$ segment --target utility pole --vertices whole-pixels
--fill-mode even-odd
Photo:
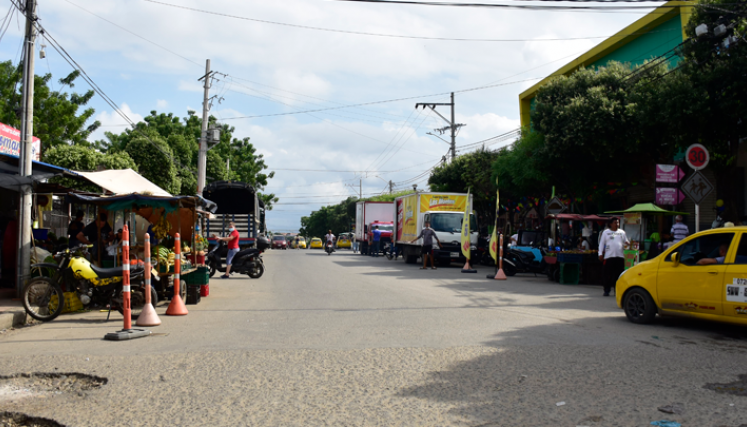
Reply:
[[[359,181],[359,200],[362,199],[362,177]]]
[[[211,80],[211,70],[210,59],[206,59],[206,74],[197,81],[204,80],[204,89],[203,110],[201,131],[201,135],[199,144],[198,163],[198,171],[197,194],[202,196],[206,180],[206,158],[208,149],[207,144],[207,133],[209,114],[209,92]]]
[[[392,180],[390,180],[389,183],[389,194],[392,194],[393,192],[393,184],[394,184]]]
[[[417,103],[415,107],[416,109],[422,106],[423,108],[428,107],[450,125],[444,128],[434,129],[442,135],[448,130],[450,130],[451,137],[450,148],[452,162],[456,156],[456,134],[458,129],[463,126],[467,126],[464,124],[455,123],[455,109],[454,94],[452,91],[451,96],[451,103]],[[451,120],[449,120],[438,112],[436,110],[436,106],[447,106],[451,107]],[[428,135],[438,136],[429,132]],[[443,141],[449,143],[449,142],[439,137]]]
[[[26,33],[25,37],[22,104],[21,127],[21,139],[19,161],[19,173],[21,177],[28,177],[32,175],[32,151],[34,104],[34,63],[36,30],[34,25],[36,18],[36,0],[26,0]],[[19,223],[19,237],[18,246],[19,254],[17,268],[17,296],[21,295],[26,278],[29,274],[31,255],[31,238],[32,188],[30,183],[20,186]]]

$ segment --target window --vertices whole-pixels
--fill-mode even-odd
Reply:
[[[446,214],[441,214],[433,213],[430,217],[431,227],[434,231],[443,232],[461,233],[463,214],[450,213]],[[474,214],[471,214],[470,219],[470,224],[471,232],[477,232],[477,222]]]
[[[736,258],[734,264],[747,264],[747,233],[743,233],[741,238],[739,246],[737,250]]]
[[[278,241],[284,241],[286,240],[285,236],[275,236],[274,235],[273,240]]]
[[[689,241],[679,246],[676,251],[680,253],[680,262],[685,265],[692,266],[697,264],[697,262],[704,258],[715,258],[719,264],[724,263],[724,257],[734,237],[734,233],[719,233],[706,235]],[[666,260],[671,262],[671,259]]]

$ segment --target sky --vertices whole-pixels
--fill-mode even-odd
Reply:
[[[446,103],[454,91],[456,122],[464,124],[455,139],[459,154],[470,150],[463,147],[519,128],[519,94],[544,77],[644,15],[646,10],[602,13],[360,3],[329,0],[210,0],[38,0],[37,13],[43,26],[131,121],[137,122],[154,110],[185,117],[190,109],[201,114],[203,91],[199,78],[204,75],[206,58],[217,73],[209,94],[218,96],[209,113],[235,128],[234,138],[249,137],[275,175],[264,191],[276,194],[280,200],[266,216],[268,229],[275,232],[298,232],[301,216],[354,195],[370,196],[388,192],[391,180],[395,190],[412,188],[427,189],[428,170],[439,163],[448,150],[449,135],[433,131],[448,124],[428,109],[414,109],[417,102]],[[121,132],[129,125],[98,95],[89,102],[102,126],[90,139],[103,139],[105,131]],[[0,42],[0,58],[18,63],[24,25],[17,12]],[[45,58],[36,60],[36,74],[52,73],[52,90],[61,89],[57,80],[74,70],[48,45]],[[83,93],[90,88],[80,78],[72,90]],[[439,106],[436,111],[449,118],[449,106]],[[493,150],[512,141],[507,140],[488,146]]]

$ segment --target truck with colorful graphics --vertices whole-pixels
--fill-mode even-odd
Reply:
[[[373,236],[372,230],[377,226],[382,231],[380,249],[383,249],[386,243],[391,241],[394,218],[393,202],[387,202],[361,201],[356,203],[356,217],[354,238],[360,244],[360,254],[368,254],[368,247],[372,244]]]
[[[461,229],[465,210],[472,205],[472,195],[457,193],[431,193],[418,192],[396,198],[394,204],[396,218],[394,232],[396,243],[407,263],[416,263],[422,252],[422,239],[418,239],[413,243],[409,243],[418,236],[422,230],[425,222],[429,221],[441,244],[439,249],[434,241],[433,255],[440,264],[447,264],[457,261],[465,262],[465,258],[461,251]],[[478,239],[478,226],[475,214],[470,213],[470,242],[472,251],[476,250]]]

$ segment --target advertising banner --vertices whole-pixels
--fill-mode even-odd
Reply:
[[[656,164],[656,183],[676,183],[680,181],[685,175],[683,171],[677,165]]]
[[[413,195],[402,198],[397,202],[402,204],[397,206],[398,212],[397,220],[398,222],[398,239],[408,241],[413,239],[418,236],[417,225],[417,204],[418,200],[417,196]]]
[[[681,203],[685,199],[685,195],[677,188],[656,188],[656,194],[655,203],[658,205],[676,205]]]
[[[467,196],[463,195],[450,195],[428,194],[422,194],[420,197],[420,212],[434,211],[453,212],[464,212],[467,207]]]
[[[20,157],[20,141],[21,139],[19,130],[13,127],[0,123],[0,153],[12,155]],[[40,139],[36,137],[33,137],[32,142],[32,160],[36,161],[40,161],[40,156],[41,150]]]

